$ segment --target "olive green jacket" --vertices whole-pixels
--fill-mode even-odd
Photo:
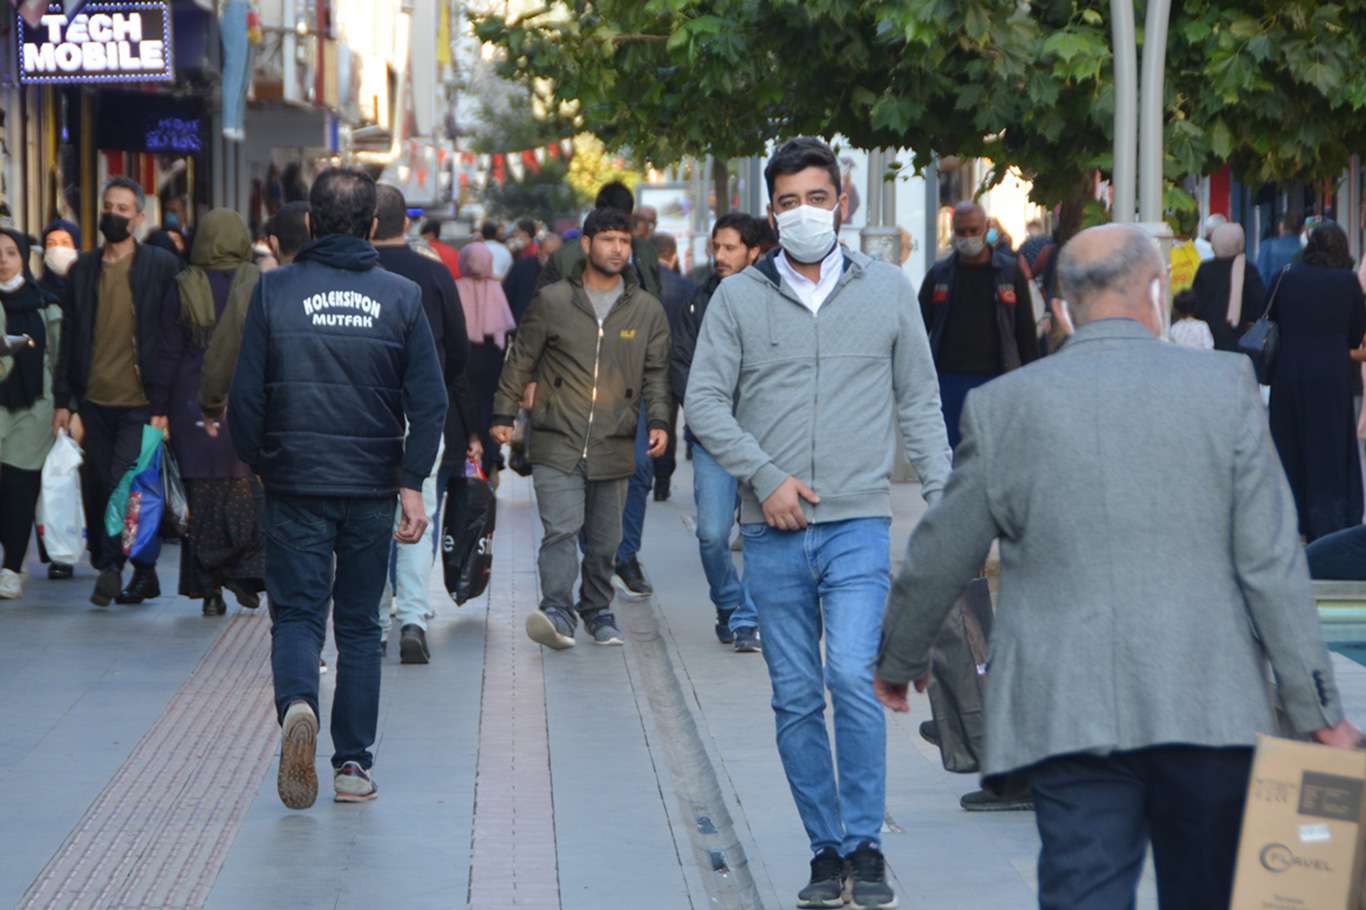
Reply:
[[[54,410],[53,381],[62,324],[62,309],[55,301],[42,312],[47,335],[46,342],[43,394],[28,408],[14,413],[0,407],[0,464],[31,471],[41,470],[54,441],[52,422]],[[9,358],[0,358],[0,382],[6,378],[12,363]],[[6,319],[0,308],[0,334],[4,333]]]
[[[668,430],[671,404],[667,378],[671,344],[666,314],[658,300],[640,288],[630,268],[624,272],[625,290],[600,326],[582,283],[582,262],[568,279],[546,286],[534,298],[524,316],[505,361],[493,409],[493,426],[511,426],[527,383],[538,383],[531,418],[530,462],[570,473],[584,460],[589,480],[609,480],[631,476],[642,397],[649,427]]]

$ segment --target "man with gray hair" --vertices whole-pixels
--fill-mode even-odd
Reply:
[[[105,508],[117,483],[138,458],[145,424],[166,432],[169,425],[166,416],[154,417],[150,409],[151,388],[165,379],[159,375],[160,313],[182,264],[172,253],[136,242],[135,234],[144,223],[145,194],[141,185],[127,177],[113,177],[104,187],[99,227],[105,246],[81,255],[68,273],[59,355],[54,380],[54,432],[66,430],[84,447],[83,494],[92,564],[99,575],[90,601],[104,607],[115,599],[122,604],[135,604],[161,595],[156,570],[158,541],[134,559],[134,574],[124,589],[121,572],[125,561],[119,537],[105,533]]]
[[[1162,907],[1214,908],[1229,905],[1236,849],[1255,736],[1278,731],[1267,683],[1269,660],[1290,726],[1324,744],[1352,748],[1361,736],[1346,720],[1318,622],[1291,495],[1272,443],[1248,358],[1160,344],[1165,269],[1153,241],[1133,226],[1111,225],[1087,230],[1068,243],[1058,263],[1061,294],[1076,331],[1058,354],[973,392],[967,399],[953,473],[944,495],[914,532],[886,614],[875,687],[884,706],[906,712],[908,683],[923,691],[931,646],[957,596],[982,565],[993,540],[1000,539],[1001,583],[987,679],[985,784],[1023,778],[1032,786],[1042,844],[1038,875],[1040,907],[1091,910],[1130,907],[1151,840]]]

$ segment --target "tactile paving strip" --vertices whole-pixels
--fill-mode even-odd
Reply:
[[[513,907],[558,910],[560,903],[543,670],[541,649],[527,638],[523,627],[526,612],[537,607],[538,591],[530,482],[504,471],[500,492],[498,524],[487,623],[468,904],[475,908]]]
[[[236,614],[156,724],[145,735],[23,897],[21,909],[90,910],[195,910],[202,907],[248,806],[254,798],[278,748],[278,728],[272,707],[269,619],[264,612]]]

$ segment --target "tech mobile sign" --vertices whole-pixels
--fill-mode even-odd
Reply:
[[[69,18],[56,3],[35,27],[30,27],[21,19],[17,19],[19,82],[27,84],[49,84],[170,81],[174,79],[169,0],[137,0],[133,2],[92,2],[85,5],[79,15]]]

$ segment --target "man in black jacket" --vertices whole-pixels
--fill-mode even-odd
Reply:
[[[377,187],[377,209],[374,245],[382,268],[414,281],[421,290],[423,308],[432,331],[449,401],[444,442],[436,461],[437,467],[462,478],[465,459],[482,459],[482,444],[474,428],[473,411],[466,374],[469,346],[465,320],[455,282],[442,262],[411,249],[405,238],[410,225],[402,192],[384,183]],[[430,609],[427,595],[435,552],[431,538],[436,529],[430,527],[420,542],[411,545],[396,544],[390,549],[394,572],[393,609],[400,627],[400,659],[404,664],[427,664],[431,656],[426,641],[427,617]],[[441,513],[437,468],[422,483],[424,509],[434,519]],[[381,613],[382,641],[386,643],[390,626],[389,610]]]
[[[757,609],[734,566],[729,541],[736,520],[737,482],[689,432],[688,439],[693,451],[694,495],[697,512],[696,530],[702,564],[716,612],[715,632],[721,644],[731,644],[740,653],[760,651]],[[671,362],[671,385],[676,400],[682,404],[698,336],[707,305],[722,280],[747,269],[759,258],[760,221],[744,213],[729,213],[717,219],[711,238],[715,267],[710,277],[695,293],[680,315],[673,339]]]
[[[697,286],[681,274],[676,238],[669,234],[655,234],[652,238],[659,253],[661,290],[660,300],[669,322],[671,336],[676,337],[681,316],[697,290]],[[670,418],[669,431],[669,445],[664,455],[653,460],[654,497],[656,502],[669,501],[671,494],[671,481],[677,466],[677,436],[676,432],[679,404],[679,400],[675,398]]]
[[[389,562],[389,537],[410,545],[422,539],[428,523],[421,491],[436,459],[447,410],[445,383],[417,284],[380,268],[377,251],[368,243],[375,224],[376,184],[363,170],[330,169],[319,175],[311,188],[309,220],[314,242],[301,250],[293,265],[263,274],[248,311],[228,406],[228,418],[236,454],[262,479],[266,492],[266,586],[273,610],[272,662],[277,712],[284,731],[277,792],[286,806],[302,810],[314,804],[318,785],[314,764],[318,726],[319,662],[330,608],[340,657],[331,720],[335,797],[342,803],[374,799],[370,749],[376,734],[380,678],[380,630],[377,618]],[[403,519],[394,533],[394,493],[399,493]]]
[[[153,417],[149,406],[159,345],[159,314],[182,264],[173,254],[137,243],[133,234],[144,222],[145,193],[140,185],[127,177],[114,177],[104,187],[100,227],[105,246],[82,255],[68,273],[60,347],[54,383],[54,432],[65,428],[84,449],[83,492],[92,565],[100,573],[90,600],[101,607],[115,600],[128,605],[161,595],[156,570],[159,539],[134,560],[134,576],[125,590],[121,574],[125,559],[120,538],[105,533],[105,510],[115,486],[139,457],[144,425],[168,431],[167,417]]]

